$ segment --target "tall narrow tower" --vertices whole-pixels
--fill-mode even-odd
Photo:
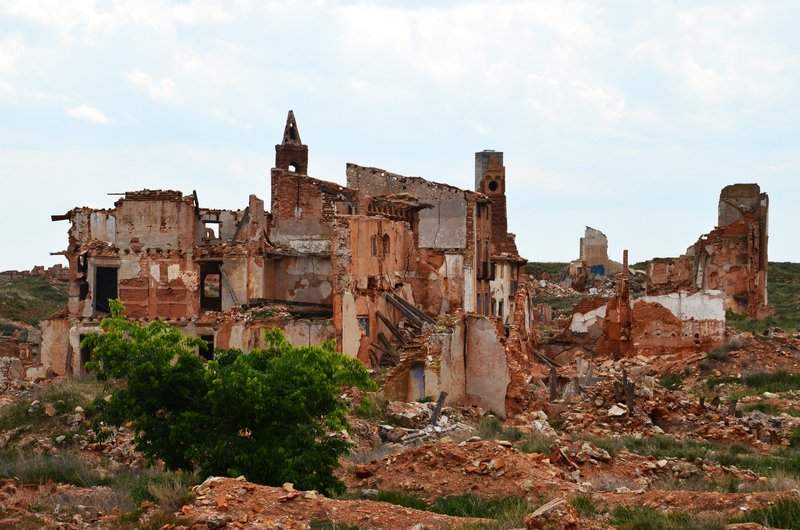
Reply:
[[[516,253],[516,249],[508,235],[507,222],[505,168],[503,164],[503,152],[491,150],[484,150],[475,154],[475,190],[491,198],[491,231],[492,239],[497,250]]]
[[[292,110],[289,110],[284,131],[282,143],[275,146],[276,152],[275,168],[292,171],[302,174],[308,174],[308,146],[302,143],[296,121]]]

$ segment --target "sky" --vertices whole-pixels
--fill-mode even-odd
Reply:
[[[472,189],[474,185],[474,152],[486,149],[504,151],[507,180],[509,231],[516,233],[519,252],[531,261],[567,261],[578,257],[579,238],[588,224],[609,236],[609,255],[616,260],[629,248],[631,262],[680,254],[715,225],[720,188],[735,182],[757,182],[770,197],[770,260],[800,262],[795,232],[800,223],[800,31],[800,1],[658,0],[438,2],[258,1],[182,1],[0,0],[0,271],[66,262],[50,253],[66,249],[68,223],[49,220],[77,206],[112,208],[117,193],[141,189],[196,190],[203,208],[243,209],[252,193],[270,202],[269,173],[289,108],[295,111],[301,138],[310,148],[309,175],[344,184],[347,161]]]

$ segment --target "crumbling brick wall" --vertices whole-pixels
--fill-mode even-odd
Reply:
[[[722,189],[719,199],[718,226],[708,234],[701,236],[685,255],[671,259],[654,259],[648,267],[646,290],[648,295],[663,294],[680,291],[720,290],[726,294],[726,309],[741,314],[746,314],[755,318],[762,318],[771,312],[767,297],[768,198],[766,193],[761,193],[758,184],[733,184]]]

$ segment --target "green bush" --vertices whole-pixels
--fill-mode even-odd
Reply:
[[[325,492],[343,490],[343,484],[332,474],[339,457],[346,453],[350,444],[336,433],[346,428],[348,407],[338,397],[343,386],[356,386],[369,390],[375,387],[361,363],[336,351],[331,341],[320,347],[293,347],[278,329],[265,331],[268,350],[255,350],[246,355],[238,350],[217,350],[214,360],[204,363],[194,349],[204,346],[204,341],[183,336],[180,331],[161,321],[154,321],[145,325],[125,319],[120,301],[111,301],[112,316],[101,321],[102,334],[89,334],[82,345],[93,348],[93,360],[85,366],[102,381],[113,379],[122,383],[99,412],[105,421],[117,425],[130,421],[135,424],[137,449],[148,457],[162,459],[169,469],[197,470],[202,475],[246,475],[250,481],[272,485],[291,482],[303,489],[316,489]]]
[[[659,380],[659,384],[666,389],[672,391],[680,390],[683,386],[683,378],[679,374],[671,372],[663,374]]]

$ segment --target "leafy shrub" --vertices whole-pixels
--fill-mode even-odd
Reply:
[[[683,386],[683,378],[679,374],[672,372],[664,373],[659,380],[659,384],[666,389],[672,391],[680,390]]]
[[[217,350],[214,360],[204,364],[194,348],[204,346],[203,340],[183,336],[180,331],[161,321],[153,321],[146,325],[126,320],[121,302],[111,301],[112,316],[101,321],[102,334],[89,334],[82,345],[93,348],[93,360],[86,365],[102,381],[113,379],[121,382],[101,411],[104,420],[116,426],[131,420],[135,425],[137,449],[148,457],[162,459],[169,469],[198,470],[201,475],[246,475],[251,481],[272,485],[291,482],[303,489],[317,489],[325,492],[342,490],[344,485],[332,474],[339,457],[348,451],[349,443],[336,433],[347,427],[347,407],[338,397],[343,386],[357,386],[371,391],[375,387],[361,362],[336,352],[332,341],[320,347],[293,347],[278,329],[266,330],[267,350],[254,350],[246,355],[238,350]]]

